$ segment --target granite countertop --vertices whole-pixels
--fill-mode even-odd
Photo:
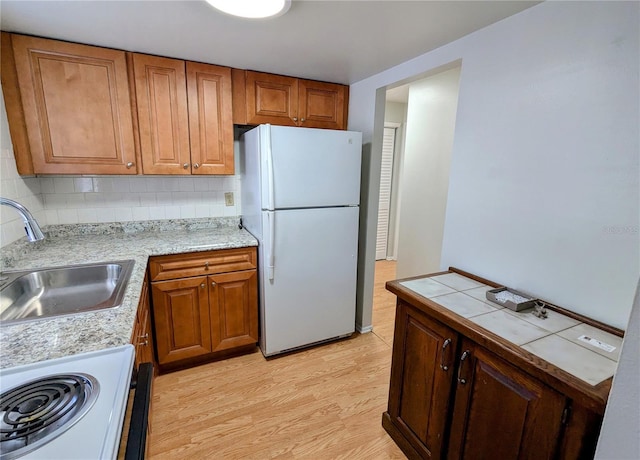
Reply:
[[[259,245],[257,240],[245,230],[237,228],[237,218],[218,218],[102,224],[57,225],[45,228],[46,240],[30,244],[23,239],[2,248],[0,262],[3,271],[132,259],[135,263],[125,294],[122,305],[118,308],[64,317],[34,321],[0,327],[0,369],[70,355],[128,344],[130,341],[149,256],[255,246]]]

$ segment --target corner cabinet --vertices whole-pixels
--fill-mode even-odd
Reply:
[[[257,250],[253,247],[154,257],[150,258],[149,269],[151,277],[152,305],[155,331],[157,358],[161,370],[168,370],[254,350],[258,340]]]
[[[236,92],[241,91],[240,86],[244,77],[246,93],[237,97],[246,101],[246,112],[240,109],[241,117],[236,122],[240,124],[253,124],[270,123],[276,125],[334,129],[345,130],[347,122],[348,87],[343,85],[315,81],[251,71],[247,71],[237,79],[239,83]]]
[[[143,174],[234,174],[231,75],[230,68],[134,53],[133,61]]]
[[[19,174],[137,174],[134,135],[126,56],[124,51],[96,47],[27,36],[9,34],[2,32],[2,85]]]
[[[610,383],[604,382],[590,392],[587,384],[565,374],[506,341],[496,340],[471,322],[438,305],[437,297],[432,301],[413,292],[396,281],[388,282],[386,288],[398,296],[396,311],[388,408],[381,418],[383,427],[408,457],[414,459],[578,459],[593,458]],[[477,279],[485,284],[494,285],[489,281]]]

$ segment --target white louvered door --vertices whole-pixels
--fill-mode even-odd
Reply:
[[[382,158],[380,188],[377,233],[376,256],[376,260],[387,259],[387,246],[389,226],[390,203],[392,184],[393,160],[396,128],[384,128]]]

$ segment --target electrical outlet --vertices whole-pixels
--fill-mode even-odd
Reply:
[[[225,192],[224,197],[225,195],[225,205],[228,206],[233,206],[234,204],[234,196],[233,192]]]

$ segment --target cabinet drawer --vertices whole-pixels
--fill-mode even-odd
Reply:
[[[246,248],[240,248],[181,254],[154,257],[150,258],[149,266],[151,281],[155,281],[175,279],[253,269],[257,267],[257,254],[255,246]]]

